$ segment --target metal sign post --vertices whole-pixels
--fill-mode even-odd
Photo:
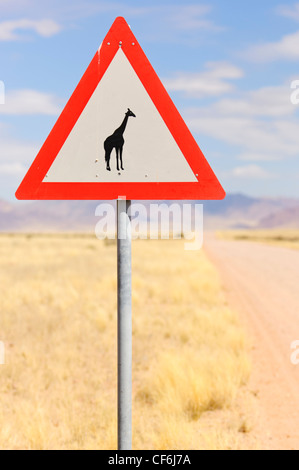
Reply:
[[[131,201],[117,199],[117,281],[118,303],[118,450],[131,450],[132,446],[132,299],[131,276],[131,225],[128,212],[130,207]]]

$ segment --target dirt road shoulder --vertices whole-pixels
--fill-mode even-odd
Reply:
[[[204,245],[204,249],[213,263],[218,267],[229,304],[237,310],[250,338],[253,367],[252,375],[249,385],[250,390],[257,398],[259,420],[252,432],[255,433],[261,449],[299,449],[299,366],[291,363],[291,343],[299,338],[299,291],[298,287],[299,271],[299,252],[289,249],[269,246],[251,242],[218,240],[213,236],[206,235]]]

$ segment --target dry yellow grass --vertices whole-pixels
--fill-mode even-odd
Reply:
[[[267,229],[261,230],[254,229],[250,230],[228,230],[219,232],[218,236],[225,239],[242,240],[260,242],[283,247],[294,249],[299,249],[299,230],[293,229]]]
[[[4,341],[6,350],[5,365],[0,366],[0,448],[5,449],[116,449],[116,382],[116,246],[91,237],[65,236],[11,236],[1,235],[0,240],[0,301],[1,321],[0,340]],[[136,241],[133,245],[133,443],[134,449],[202,449],[241,448],[249,445],[246,440],[250,424],[248,420],[245,387],[250,371],[245,338],[236,316],[226,304],[217,273],[202,252],[184,252],[184,241],[167,241]]]

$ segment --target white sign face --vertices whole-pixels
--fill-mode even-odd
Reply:
[[[120,48],[108,68],[51,166],[43,182],[175,182],[197,182],[196,177],[165,123],[121,48]]]

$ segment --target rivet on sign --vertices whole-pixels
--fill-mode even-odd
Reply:
[[[99,176],[97,173],[96,175],[97,179]]]
[[[119,41],[119,45],[121,48],[122,44],[122,41]]]
[[[132,45],[135,46],[135,43],[133,41]]]
[[[96,163],[100,160],[96,159],[95,162]]]
[[[110,46],[110,42],[108,42],[107,45]]]

